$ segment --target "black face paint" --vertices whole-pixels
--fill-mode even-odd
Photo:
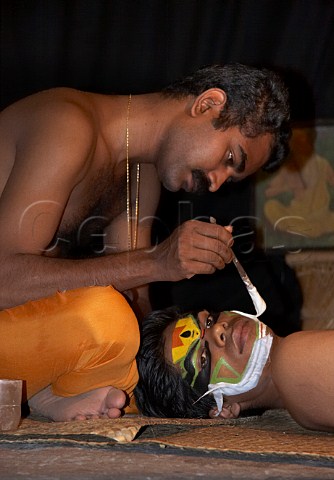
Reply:
[[[192,382],[196,372],[193,364],[192,361],[193,354],[200,340],[194,343],[194,344],[188,352],[184,361],[184,367],[187,372],[187,374],[185,378],[184,378],[186,382],[187,382],[190,386]]]
[[[205,342],[206,353],[207,357],[207,362],[204,368],[202,368],[197,377],[194,384],[194,389],[200,393],[200,394],[204,394],[207,390],[210,382],[211,372],[211,354],[209,349],[208,342]]]
[[[208,387],[211,374],[211,356],[207,341],[205,344],[207,359],[206,366],[199,371],[194,382],[197,368],[195,370],[193,357],[198,345],[197,341],[189,351],[185,359],[184,363],[184,367],[187,372],[187,376],[183,379],[190,385],[200,394],[206,393]]]
[[[204,329],[201,325],[198,316],[198,312],[190,314],[201,332],[201,337],[193,342],[184,359],[181,365],[182,376],[187,383],[195,389],[200,394],[205,393],[210,382],[211,372],[211,356],[208,341],[203,345],[203,340],[205,333],[205,329],[211,328],[212,326],[216,324],[220,314],[219,312],[210,313],[206,319]],[[206,361],[204,367],[199,366],[199,355],[203,355],[203,349],[205,349]],[[190,338],[192,335],[192,331],[185,329],[179,336],[179,338]]]

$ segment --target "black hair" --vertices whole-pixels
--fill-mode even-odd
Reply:
[[[248,137],[255,137],[267,133],[273,134],[274,140],[271,151],[270,157],[262,168],[266,171],[272,171],[278,168],[289,153],[289,141],[291,134],[288,92],[283,81],[279,75],[274,72],[264,68],[257,68],[235,63],[237,64],[216,65],[206,66],[201,68],[192,74],[174,82],[162,90],[162,95],[173,98],[180,98],[190,95],[197,96],[211,88],[221,88],[226,94],[227,100],[221,111],[220,116],[213,124],[216,129],[226,130],[231,127],[237,126],[242,134]]]
[[[210,394],[198,400],[202,394],[192,387],[184,380],[174,364],[165,358],[164,350],[165,340],[163,334],[168,325],[180,318],[188,315],[174,307],[153,312],[144,318],[141,328],[141,345],[137,358],[137,363],[139,374],[139,381],[134,393],[138,409],[144,415],[148,416],[173,418],[208,418],[210,409],[216,406],[213,396]]]

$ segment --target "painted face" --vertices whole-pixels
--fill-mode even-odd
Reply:
[[[201,340],[204,334],[204,329],[201,330],[197,319],[192,315],[188,315],[187,317],[179,319],[176,323],[172,333],[172,359],[173,363],[179,366],[182,376],[189,384],[193,386],[197,379],[199,373],[198,364],[196,360],[201,343]]]
[[[249,366],[249,362],[256,342],[271,331],[264,324],[256,319],[246,317],[234,312],[223,312],[219,314],[210,314],[206,311],[201,311],[196,318],[189,316],[176,322],[171,333],[171,347],[173,364],[178,365],[183,378],[200,393],[206,392],[209,384],[217,384],[222,382],[233,385],[237,385],[242,381]],[[181,352],[180,343],[182,343],[182,354]],[[187,338],[187,343],[182,339]]]

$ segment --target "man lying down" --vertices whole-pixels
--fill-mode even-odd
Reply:
[[[176,417],[209,417],[237,418],[240,412],[255,408],[286,408],[298,423],[307,428],[334,432],[334,354],[334,331],[301,331],[280,339],[255,316],[235,311],[231,312],[211,313],[205,310],[184,315],[173,309],[153,312],[144,320],[139,354],[139,329],[137,319],[124,297],[112,287],[86,287],[58,293],[50,297],[33,301],[0,312],[0,378],[21,379],[25,382],[23,401],[27,400],[32,411],[56,421],[83,420],[93,418],[113,418],[135,411],[134,396],[140,413],[151,416]]]
[[[306,428],[334,432],[334,331],[301,331],[282,338],[277,336],[255,316],[233,312],[211,313],[205,310],[182,315],[175,308],[151,313],[144,321],[140,353],[137,357],[139,380],[135,393],[137,406],[142,413],[148,416],[202,418],[208,417],[237,418],[241,412],[262,408],[267,409],[286,408],[297,422]]]

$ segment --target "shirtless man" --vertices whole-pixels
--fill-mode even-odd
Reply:
[[[184,189],[195,193],[207,189],[214,192],[226,181],[239,181],[259,169],[278,165],[286,155],[289,136],[287,94],[282,82],[273,73],[239,65],[207,67],[157,93],[131,96],[103,95],[62,88],[41,92],[21,100],[6,108],[0,115],[0,253],[1,257],[0,290],[0,308],[7,308],[63,290],[93,285],[112,285],[121,292],[131,290],[134,301],[144,313],[149,309],[147,285],[155,281],[176,281],[198,274],[207,274],[223,268],[233,258],[229,247],[233,243],[231,228],[195,221],[187,222],[176,229],[167,240],[151,249],[151,225],[158,202],[161,182],[168,190]],[[135,206],[139,205],[138,227],[132,228]],[[131,240],[130,230],[137,230],[136,243]],[[140,178],[137,182],[136,165],[140,164]],[[128,162],[131,176],[126,174]]]
[[[137,360],[140,379],[135,391],[136,404],[144,415],[168,417],[208,417],[237,418],[241,412],[253,409],[265,409],[286,408],[294,419],[304,428],[334,432],[333,400],[334,396],[334,361],[333,357],[334,331],[300,331],[283,338],[277,336],[254,316],[245,316],[235,312],[224,312],[212,314],[205,310],[194,314],[181,314],[172,309],[153,313],[144,320],[142,344]]]

